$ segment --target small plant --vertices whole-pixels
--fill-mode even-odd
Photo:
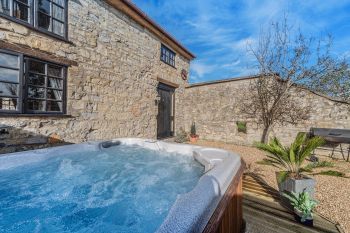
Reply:
[[[334,163],[326,161],[321,161],[323,162],[315,162],[311,163],[301,169],[306,172],[311,172],[314,171],[312,170],[316,168],[333,167],[334,165]]]
[[[193,137],[197,136],[196,131],[196,126],[194,122],[193,122],[191,126],[190,136],[191,135]]]
[[[256,164],[263,165],[273,165],[271,162],[266,159],[262,159],[264,160],[257,161]]]
[[[341,177],[345,178],[346,177],[345,173],[337,171],[332,170],[328,170],[326,171],[322,171],[318,173],[314,174],[317,175],[326,175],[330,176]]]
[[[290,193],[284,193],[283,195],[287,198],[288,198],[291,204],[294,208],[296,212],[297,215],[301,215],[301,222],[304,222],[309,219],[312,219],[313,215],[312,214],[313,210],[316,206],[318,203],[317,201],[312,199],[309,194],[308,192],[302,192],[298,194],[292,192]]]
[[[193,143],[197,142],[197,141],[199,137],[197,134],[196,130],[196,126],[194,122],[193,122],[191,126],[190,135],[190,139],[191,143]]]
[[[324,140],[320,137],[314,137],[309,139],[305,133],[299,133],[296,137],[294,141],[289,147],[283,146],[279,140],[275,137],[267,144],[261,143],[257,143],[256,146],[259,149],[263,151],[268,152],[267,158],[265,160],[270,162],[273,166],[282,169],[278,177],[278,183],[285,181],[289,177],[297,179],[301,179],[303,170],[302,166],[304,162],[311,154],[313,150],[320,146],[324,144]]]
[[[188,141],[188,136],[184,129],[182,128],[181,127],[178,133],[177,133],[175,138],[174,141],[178,143],[184,143]]]
[[[238,132],[247,133],[247,124],[246,122],[238,121],[236,123],[238,131]]]

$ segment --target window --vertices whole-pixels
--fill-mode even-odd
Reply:
[[[18,22],[24,22],[29,25],[41,31],[49,33],[61,37],[66,38],[67,23],[66,22],[67,11],[66,7],[67,3],[67,0],[0,0],[0,14],[14,19]],[[34,13],[32,16],[32,11]]]
[[[175,58],[176,54],[171,50],[167,47],[163,45],[161,45],[161,61],[162,61],[171,66],[175,67]]]
[[[0,112],[5,113],[25,113],[29,114],[38,113],[65,113],[65,81],[66,67],[28,57],[24,57],[19,54],[12,53],[5,51],[0,51]]]
[[[30,0],[0,0],[0,13],[2,13],[6,15],[11,16],[17,19],[30,23],[30,13],[31,5]]]

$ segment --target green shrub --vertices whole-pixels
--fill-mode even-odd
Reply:
[[[274,164],[270,161],[266,159],[262,159],[264,160],[257,161],[256,164],[263,165],[272,165]]]
[[[184,129],[182,128],[179,129],[181,130],[177,133],[175,138],[174,141],[178,143],[184,143],[188,141],[188,136]]]
[[[318,137],[314,137],[309,139],[305,133],[301,133],[296,136],[294,142],[290,146],[286,146],[282,145],[280,141],[275,137],[267,144],[261,143],[257,143],[256,146],[259,149],[268,153],[265,160],[270,162],[274,167],[281,169],[278,179],[279,182],[283,182],[286,178],[290,177],[297,178],[301,178],[303,170],[302,165],[306,159],[306,158],[310,157],[312,152],[318,147],[324,144],[324,139]]]
[[[193,136],[197,136],[196,131],[196,126],[194,121],[191,126],[191,128],[190,135]]]
[[[289,199],[290,202],[293,207],[298,210],[302,213],[301,221],[304,222],[306,219],[311,217],[312,219],[312,214],[313,210],[316,206],[317,205],[317,201],[313,200],[307,192],[302,192],[298,194],[297,194],[293,192],[291,193],[283,193],[284,196]]]
[[[247,123],[242,121],[237,121],[236,123],[238,131],[238,132],[247,133]]]
[[[303,168],[302,169],[303,171],[308,172],[312,172],[313,170],[313,169],[317,168],[332,167],[335,165],[331,162],[327,161],[320,161],[322,162],[317,162],[311,163],[306,166]]]
[[[325,175],[332,176],[341,177],[345,178],[346,177],[345,173],[337,171],[332,170],[328,170],[326,171],[322,171],[318,173],[314,174],[317,175]]]

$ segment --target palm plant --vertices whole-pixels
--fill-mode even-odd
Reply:
[[[302,166],[306,158],[310,157],[312,152],[318,147],[324,144],[325,142],[323,138],[319,137],[308,138],[305,133],[299,133],[296,137],[294,141],[289,147],[283,146],[279,140],[275,136],[268,144],[262,143],[257,143],[256,146],[259,149],[263,151],[268,152],[267,158],[265,160],[273,166],[283,170],[278,177],[278,182],[282,182],[288,177],[299,178],[303,177],[301,173],[303,171]]]

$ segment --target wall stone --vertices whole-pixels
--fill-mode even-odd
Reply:
[[[179,85],[176,91],[176,112],[182,112],[182,106],[178,104],[184,95],[184,89],[187,84],[181,77],[181,69],[189,70],[189,60],[177,54],[176,59],[176,69],[160,61],[160,51],[161,41],[146,29],[140,26],[124,14],[103,1],[95,0],[69,1],[68,28],[68,38],[71,43],[58,40],[2,18],[0,18],[0,35],[2,40],[23,45],[76,61],[78,66],[69,67],[67,81],[67,114],[72,116],[67,118],[49,117],[25,117],[21,116],[11,117],[0,117],[0,126],[7,131],[2,134],[2,144],[9,144],[16,140],[19,144],[30,137],[37,138],[48,138],[53,134],[68,143],[77,143],[89,140],[110,139],[120,137],[133,137],[156,138],[157,128],[157,122],[156,118],[158,109],[155,103],[157,92],[158,77]],[[14,146],[11,150],[16,150]]]
[[[251,81],[250,78],[230,81],[206,85],[188,87],[185,91],[184,111],[185,115],[182,127],[188,132],[193,121],[196,123],[198,133],[202,139],[221,141],[245,145],[250,145],[261,139],[262,129],[254,119],[248,119],[241,114],[237,106],[241,95],[245,95],[244,91]],[[311,106],[311,113],[309,119],[296,125],[287,124],[283,126],[275,126],[269,136],[277,136],[283,143],[289,143],[294,139],[298,132],[308,132],[311,127],[338,128],[345,128],[350,129],[350,106],[336,102],[303,89],[298,88],[293,91],[294,95],[300,100],[300,104]],[[236,121],[247,122],[247,133],[238,132]]]

